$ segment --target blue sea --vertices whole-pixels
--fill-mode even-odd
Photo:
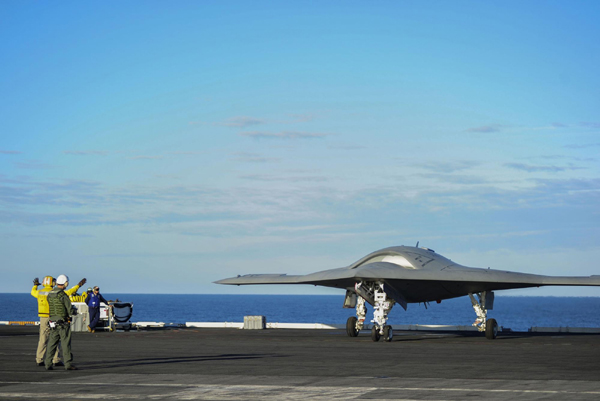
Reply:
[[[106,299],[134,303],[132,322],[148,321],[169,323],[202,322],[242,322],[245,315],[266,315],[267,322],[345,324],[348,317],[354,315],[354,309],[342,309],[344,295],[195,295],[143,294],[103,294]],[[527,331],[531,326],[554,327],[600,327],[600,297],[546,297],[496,296],[494,310],[488,311],[488,317],[496,319],[500,326],[517,331]],[[476,319],[469,297],[445,300],[440,304],[432,303],[426,308],[424,304],[409,304],[407,312],[396,304],[389,316],[389,324],[424,324],[469,325]],[[30,294],[12,293],[1,293],[0,298],[0,321],[37,321],[37,301]],[[368,322],[372,317],[372,307],[369,306]]]

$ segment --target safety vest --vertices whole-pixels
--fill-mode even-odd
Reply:
[[[55,288],[48,294],[47,298],[49,309],[49,313],[50,317],[55,318],[66,318],[70,316],[69,309],[71,305],[69,298],[65,293],[64,289]]]
[[[49,317],[49,308],[47,299],[47,295],[52,291],[53,287],[49,286],[44,286],[41,290],[37,291],[37,286],[34,286],[31,292],[31,295],[37,298],[38,304],[38,313],[39,317]]]
[[[100,307],[100,296],[93,293],[91,293],[88,300],[87,301],[88,306],[91,307]]]

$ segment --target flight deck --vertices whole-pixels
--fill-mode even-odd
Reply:
[[[56,398],[59,394],[61,399],[125,399],[226,400],[258,399],[267,400],[334,399],[461,400],[476,396],[494,400],[524,399],[577,400],[596,400],[600,398],[600,334],[574,334],[500,333],[495,341],[488,341],[480,333],[462,332],[396,332],[392,342],[373,342],[367,331],[354,338],[348,337],[345,330],[305,330],[283,329],[252,330],[201,328],[176,328],[121,332],[73,333],[72,344],[77,371],[66,371],[59,368],[49,372],[34,363],[39,329],[29,326],[0,326],[0,399],[35,399]]]

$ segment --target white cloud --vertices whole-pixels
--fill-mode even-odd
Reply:
[[[42,161],[34,160],[28,160],[30,161],[16,162],[15,163],[16,168],[31,170],[44,170],[53,169],[57,166]]]
[[[216,124],[218,125],[232,127],[241,128],[245,128],[251,126],[261,125],[267,122],[264,120],[251,117],[243,116],[236,117],[232,117],[224,122]]]
[[[255,153],[239,152],[234,154],[235,156],[232,160],[247,163],[268,163],[279,162],[282,160],[279,158],[265,157]]]
[[[543,165],[533,165],[521,163],[507,163],[503,165],[512,169],[514,169],[529,172],[561,172],[571,170],[577,170],[582,169],[582,167],[568,166]]]
[[[443,173],[453,173],[458,171],[469,170],[482,164],[476,161],[462,160],[455,160],[457,161],[441,162],[435,162],[417,163],[412,166],[436,172]]]
[[[69,151],[65,151],[61,152],[64,154],[71,155],[83,156],[92,155],[96,155],[105,156],[109,154],[109,152],[107,151],[93,150],[81,151],[77,151],[67,150]]]
[[[292,183],[309,182],[324,182],[328,181],[328,178],[324,176],[301,176],[279,175],[271,175],[251,174],[239,176],[242,179],[255,181],[274,182],[288,182]]]
[[[503,127],[503,125],[497,124],[490,124],[492,125],[481,126],[467,129],[467,132],[482,133],[493,133],[501,131]]]
[[[242,136],[250,137],[258,139],[306,139],[323,138],[334,134],[320,133],[297,132],[295,131],[271,132],[255,131],[250,132],[243,132],[239,134]]]
[[[163,159],[163,156],[154,156],[144,155],[141,155],[137,156],[130,157],[127,159],[134,160],[159,160]]]

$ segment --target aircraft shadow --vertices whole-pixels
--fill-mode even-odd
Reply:
[[[485,339],[484,333],[478,333],[466,332],[462,333],[452,332],[428,332],[424,331],[417,334],[408,332],[404,333],[396,333],[392,341],[393,342],[431,341],[434,341],[442,339],[461,338],[480,338]],[[514,340],[528,338],[553,337],[563,337],[586,336],[594,335],[587,333],[540,333],[518,332],[508,332],[504,333],[499,333],[497,337],[494,341],[499,341]]]
[[[127,367],[170,364],[187,363],[232,360],[244,360],[280,357],[280,355],[268,354],[224,354],[220,355],[208,356],[209,355],[199,356],[171,357],[157,358],[129,359],[126,360],[87,362],[76,365],[82,370],[105,369],[110,368]]]

